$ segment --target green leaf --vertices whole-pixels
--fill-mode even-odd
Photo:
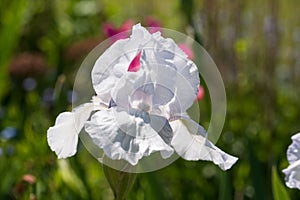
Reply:
[[[83,183],[80,177],[76,175],[75,171],[74,171],[69,163],[69,161],[64,159],[61,159],[57,161],[58,163],[58,171],[59,175],[64,182],[66,184],[74,191],[80,195],[82,199],[87,199],[88,195],[86,187]]]
[[[272,181],[273,195],[275,200],[290,200],[290,198],[287,192],[285,187],[283,186],[282,182],[281,182],[279,177],[275,166],[273,166],[272,169]]]
[[[232,194],[232,190],[231,186],[232,186],[229,174],[227,173],[229,172],[224,172],[220,170],[219,171],[220,184],[219,189],[219,200],[222,200],[233,199]]]
[[[106,177],[112,189],[116,200],[121,200],[125,199],[125,198],[131,189],[134,184],[137,174],[120,171],[113,169],[105,165],[103,165],[103,170]]]
[[[249,161],[250,159],[251,172],[250,170],[253,186],[255,190],[255,194],[254,198],[257,199],[267,199],[268,194],[267,193],[267,189],[263,186],[267,183],[266,182],[264,178],[265,177],[263,173],[262,165],[259,161],[256,156],[252,145],[248,145]]]
[[[8,77],[7,70],[7,66],[12,53],[17,44],[18,43],[21,31],[27,17],[26,12],[28,9],[28,0],[20,0],[18,1],[13,1],[9,4],[5,10],[1,10],[0,17],[0,44],[1,48],[0,61],[0,79],[2,83],[0,86],[0,99],[5,92],[7,88],[6,84],[2,84],[7,82]]]

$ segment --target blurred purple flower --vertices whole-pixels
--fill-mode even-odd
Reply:
[[[43,102],[48,103],[53,103],[54,99],[54,89],[52,88],[46,88],[43,93],[43,98],[42,96]]]
[[[106,36],[106,37],[110,38],[112,37],[113,42],[114,42],[120,39],[124,39],[128,37],[128,35],[127,31],[131,30],[131,28],[134,24],[133,20],[129,19],[122,24],[120,28],[118,28],[111,23],[108,22],[103,25],[103,31]],[[116,37],[113,37],[114,36]]]
[[[202,85],[200,85],[199,88],[198,93],[196,99],[197,101],[201,101],[199,100],[203,99],[204,95],[204,89]]]
[[[35,89],[37,85],[37,83],[35,79],[29,77],[23,80],[23,84],[22,84],[25,91],[31,91]]]
[[[17,131],[16,128],[12,127],[6,127],[3,131],[2,129],[0,136],[1,134],[1,137],[7,140],[9,140],[13,138],[17,135]]]
[[[147,27],[151,27],[149,31],[150,33],[154,33],[161,30],[161,26],[160,22],[153,17],[151,16],[149,16],[145,18],[145,24]]]
[[[71,90],[67,92],[67,96],[69,104],[70,103],[75,103],[77,101],[78,97],[76,92],[72,90]]]

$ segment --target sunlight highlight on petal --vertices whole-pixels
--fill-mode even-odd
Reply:
[[[187,160],[193,160],[195,161],[200,160],[213,161],[217,165],[223,170],[230,169],[234,163],[239,159],[224,152],[211,143],[206,137],[206,133],[203,127],[188,119],[183,120],[177,120],[170,123],[171,126],[174,132],[174,136],[171,143],[174,148],[178,154],[182,157]]]
[[[48,144],[53,152],[54,150],[59,159],[60,158],[66,158],[74,155],[77,151],[78,135],[84,125],[85,121],[89,118],[90,114],[94,109],[94,103],[86,103],[74,109],[73,112],[64,112],[58,115],[54,126],[49,128],[47,132],[47,138]]]
[[[59,159],[60,158],[66,158],[72,156],[76,153],[77,149],[78,138],[78,134],[76,130],[75,120],[74,113],[70,112],[63,112],[57,117],[56,121],[55,126],[49,128],[47,132],[47,137],[48,143],[52,151],[56,151],[55,152]]]

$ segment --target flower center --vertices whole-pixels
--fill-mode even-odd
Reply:
[[[142,110],[134,109],[133,108],[129,110],[129,114],[137,118],[141,118],[142,119],[144,123],[150,123],[151,120],[150,119],[149,113],[146,112]]]

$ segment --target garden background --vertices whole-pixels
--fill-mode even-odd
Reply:
[[[300,130],[300,92],[299,88],[300,78],[300,2],[296,0],[231,1],[219,0],[152,0],[146,1],[98,0],[1,0],[0,5],[0,177],[0,199],[113,199],[113,195],[103,173],[101,166],[80,143],[77,155],[66,160],[58,160],[48,146],[46,136],[47,129],[54,124],[56,116],[62,111],[71,110],[72,98],[72,89],[76,73],[85,56],[98,44],[109,36],[103,27],[108,24],[117,30],[125,22],[141,23],[145,26],[157,25],[184,33],[192,37],[204,46],[218,66],[225,84],[227,96],[227,116],[223,132],[217,144],[224,151],[239,158],[238,162],[228,171],[224,172],[210,162],[191,162],[180,159],[164,169],[139,175],[133,188],[129,194],[127,199],[217,199],[221,200],[264,199],[282,199],[287,193],[292,200],[300,196],[299,190],[287,188],[284,183],[284,176],[281,170],[287,167],[286,150],[291,141],[290,137]],[[205,96],[199,103],[201,110],[201,123],[207,128],[209,121],[209,95],[204,82]]]

